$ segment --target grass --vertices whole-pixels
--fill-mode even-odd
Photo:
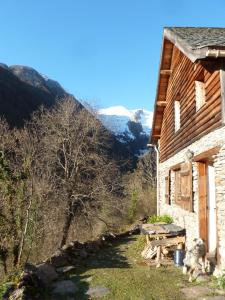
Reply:
[[[74,272],[69,273],[65,279],[72,279],[76,284],[79,289],[78,293],[76,295],[79,300],[89,299],[86,293],[89,287],[103,286],[109,289],[110,293],[100,299],[110,300],[114,299],[119,300],[183,300],[182,295],[179,288],[185,286],[187,283],[187,277],[183,277],[181,270],[172,266],[162,267],[158,269],[146,265],[140,255],[144,245],[143,237],[137,236],[130,236],[130,237],[117,241],[98,252],[95,256],[91,257],[84,261],[85,264]]]
[[[1,285],[0,286],[0,299],[2,299],[5,292],[6,292],[7,288],[8,287],[4,284],[3,284]]]

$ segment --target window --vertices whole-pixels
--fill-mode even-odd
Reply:
[[[179,130],[180,128],[180,101],[175,101],[174,104],[175,120],[175,132]]]
[[[204,105],[206,101],[205,92],[204,74],[202,71],[195,81],[195,91],[196,107],[196,111],[197,111]]]

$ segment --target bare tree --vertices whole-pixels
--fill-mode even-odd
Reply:
[[[81,220],[90,227],[94,227],[97,222],[101,222],[109,227],[113,224],[113,216],[121,212],[123,204],[123,189],[120,182],[121,174],[116,163],[109,155],[110,143],[108,133],[97,119],[94,113],[76,105],[73,99],[63,99],[51,110],[41,109],[23,129],[10,129],[5,121],[0,121],[0,249],[0,256],[6,273],[7,270],[6,259],[13,253],[13,265],[17,266],[31,258],[35,260],[39,257],[45,257],[59,246],[63,246],[68,240],[76,238],[75,234],[76,226]]]
[[[62,246],[66,243],[72,222],[76,215],[82,213],[87,217],[89,213],[87,212],[101,207],[102,198],[106,197],[107,194],[114,192],[114,180],[112,180],[112,172],[115,168],[106,155],[107,141],[107,136],[100,122],[90,112],[85,109],[80,109],[72,99],[67,99],[61,102],[51,111],[46,111],[38,120],[40,131],[43,154],[45,161],[45,165],[52,177],[57,195],[65,205],[65,219],[60,246]]]

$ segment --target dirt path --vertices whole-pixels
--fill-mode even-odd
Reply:
[[[48,295],[46,299],[59,299],[78,300],[88,299],[129,300],[182,300],[187,299],[181,291],[186,289],[189,293],[189,299],[196,299],[191,297],[193,293],[191,289],[196,288],[189,283],[186,276],[183,276],[181,270],[173,266],[167,266],[157,269],[154,267],[150,267],[144,264],[140,254],[143,244],[138,243],[138,236],[132,236],[115,242],[91,257],[84,259],[82,265],[78,268],[69,271],[62,275],[59,281],[54,286],[56,292],[58,283],[58,290],[62,291],[61,296],[56,295],[52,296]],[[201,287],[203,296],[210,292],[208,291],[204,292],[204,288]],[[70,288],[77,293],[68,295]],[[67,291],[63,295],[63,289]],[[199,296],[197,299],[204,299]]]

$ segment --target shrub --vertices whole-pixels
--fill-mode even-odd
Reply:
[[[154,215],[150,216],[148,219],[148,223],[153,224],[159,222],[163,222],[169,224],[173,223],[173,218],[171,216],[167,215],[160,215],[162,216],[158,215],[160,216]]]
[[[138,191],[137,189],[133,189],[131,192],[130,197],[130,201],[128,211],[128,219],[131,223],[132,222],[134,221],[134,217],[135,217],[137,209],[138,195]]]
[[[220,289],[225,289],[225,271],[222,275],[217,278],[217,284]]]

